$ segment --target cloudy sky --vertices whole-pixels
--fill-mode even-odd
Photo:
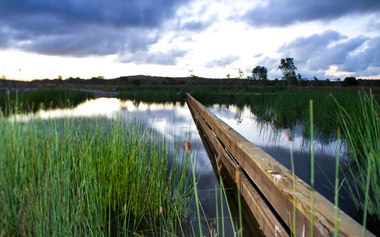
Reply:
[[[268,67],[269,79],[281,78],[281,72],[278,68],[281,58],[291,57],[303,77],[325,79],[343,78],[347,76],[354,76],[362,78],[380,78],[380,0],[187,0],[14,0],[0,0],[0,76],[4,75],[9,79],[30,79],[57,78],[60,74],[63,78],[72,77],[90,78],[94,76],[104,76],[108,78],[139,74],[157,76],[189,76],[191,69],[196,76],[215,78],[225,78],[227,73],[233,77],[237,76],[239,67],[248,76],[256,65]]]

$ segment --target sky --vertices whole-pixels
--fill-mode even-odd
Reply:
[[[202,77],[215,78],[237,77],[239,68],[245,73],[244,77],[250,76],[253,68],[257,66],[267,67],[269,79],[281,78],[282,74],[279,68],[281,58],[293,58],[297,71],[304,78],[333,79],[349,76],[366,79],[380,79],[380,0],[215,0],[6,0],[0,0],[0,76],[10,79],[23,80],[64,78],[73,77],[88,78],[100,76],[107,78],[140,74],[155,76],[185,77],[191,74]]]

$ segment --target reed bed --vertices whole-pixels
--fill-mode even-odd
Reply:
[[[184,236],[186,223],[193,190],[193,182],[188,167],[191,157],[178,148],[173,155],[169,153],[169,142],[163,136],[144,126],[142,122],[133,118],[126,120],[101,118],[79,118],[71,117],[59,120],[30,119],[27,123],[0,117],[0,168],[2,172],[0,182],[0,236],[98,236],[109,235],[137,236],[147,232],[151,236]]]
[[[293,128],[297,125],[301,125],[304,139],[310,137],[310,148],[313,149],[314,139],[327,143],[337,141],[336,168],[340,159],[338,152],[342,147],[347,148],[346,154],[350,159],[340,171],[335,171],[336,179],[342,174],[340,184],[335,180],[333,188],[335,195],[335,202],[340,188],[348,189],[351,198],[355,203],[364,229],[369,226],[374,233],[380,233],[377,223],[380,221],[380,178],[379,174],[380,166],[380,128],[379,124],[380,116],[379,98],[376,94],[362,90],[323,90],[321,91],[287,91],[270,94],[260,94],[252,97],[251,110],[263,123],[267,123],[279,129]],[[308,116],[311,111],[308,107],[309,100],[313,101],[313,116]],[[314,180],[313,174],[310,178],[311,187]],[[314,154],[311,149],[310,155],[312,159]]]
[[[306,89],[267,88],[257,89],[251,88],[251,91],[244,93],[237,91],[224,92],[226,90],[210,90],[206,92],[199,89],[191,92],[192,96],[196,98],[205,105],[226,104],[233,104],[240,106],[249,105],[253,113],[261,120],[265,122],[271,122],[274,126],[281,127],[291,127],[299,123],[304,124],[308,128],[310,127],[308,114],[309,108],[309,100],[314,100],[315,122],[315,128],[323,132],[336,132],[336,125],[333,121],[337,108],[334,100],[332,96],[345,108],[351,108],[355,109],[360,108],[358,90],[346,90],[330,88],[316,90]],[[309,134],[304,135],[309,136]]]
[[[361,92],[359,97],[360,109],[356,110],[348,109],[343,106],[337,101],[338,109],[337,119],[342,131],[342,136],[347,147],[352,160],[349,167],[343,167],[346,175],[346,188],[350,191],[351,197],[355,202],[357,208],[363,212],[363,226],[366,226],[368,220],[373,222],[372,225],[379,226],[375,224],[380,221],[380,156],[380,107],[371,91],[369,93]],[[380,229],[377,227],[379,234]]]
[[[213,225],[207,223],[206,230],[201,222],[207,218],[198,194],[197,184],[198,180],[194,156],[195,152],[187,152],[182,148],[183,142],[175,141],[173,153],[169,152],[170,141],[147,126],[144,121],[134,118],[120,119],[107,119],[102,117],[86,118],[77,118],[73,117],[57,120],[32,119],[23,122],[0,116],[0,169],[4,172],[0,179],[0,212],[5,214],[0,217],[0,236],[84,236],[88,235],[105,236],[198,236],[202,236],[209,232],[211,236],[225,236],[225,214],[234,219],[229,208],[225,209],[219,204],[226,200],[226,195],[222,180],[220,189],[210,190],[215,192],[217,212]],[[275,93],[249,93],[243,94],[225,93],[218,99],[219,103],[234,102],[239,106],[248,104],[260,120],[279,128],[291,128],[298,124],[302,124],[305,137],[310,136],[311,149],[314,139],[326,134],[332,139],[342,139],[342,143],[346,143],[355,165],[346,167],[345,187],[348,188],[357,206],[363,213],[363,232],[368,223],[368,215],[380,219],[379,198],[379,139],[380,129],[378,124],[380,108],[374,95],[337,91],[289,91],[283,90]],[[136,102],[143,101],[150,95],[152,100],[166,101],[181,99],[184,94],[180,91],[173,91],[163,95],[140,91],[127,94],[125,98],[132,96]],[[242,215],[239,208],[238,223],[231,225],[235,236],[243,236]],[[341,184],[336,169],[336,177],[334,185],[334,198],[336,207]],[[341,133],[331,138],[332,131],[341,126]],[[339,221],[337,216],[334,235],[337,233]],[[238,191],[237,195],[240,209],[240,196]],[[292,159],[292,171],[294,175],[294,164]],[[312,184],[314,176],[312,172],[311,177]],[[194,225],[189,216],[193,216]],[[339,159],[337,150],[337,166]]]
[[[66,108],[73,107],[89,99],[94,99],[94,93],[85,91],[73,90],[36,90],[34,91],[6,92],[0,92],[0,113],[6,114],[19,113],[31,112],[35,112],[41,109],[45,109]]]
[[[276,129],[282,130],[286,129],[290,131],[296,126],[301,126],[304,138],[309,139],[310,155],[310,168],[311,174],[309,182],[312,187],[315,181],[314,173],[313,148],[315,140],[327,143],[336,142],[336,161],[335,180],[331,180],[331,187],[334,192],[334,204],[338,207],[338,200],[339,190],[343,188],[348,189],[350,196],[356,204],[357,211],[354,215],[360,218],[359,222],[363,225],[363,236],[366,228],[376,234],[380,233],[378,226],[380,209],[379,199],[380,195],[379,171],[380,165],[379,152],[380,122],[380,106],[378,105],[379,97],[372,93],[368,94],[363,90],[345,90],[325,89],[314,91],[285,90],[274,93],[239,94],[235,93],[221,94],[219,98],[213,98],[211,94],[201,96],[206,103],[213,104],[217,103],[224,104],[233,103],[239,108],[241,103],[249,105],[256,118],[264,124],[269,124]],[[347,156],[352,158],[344,167],[340,167],[340,152],[342,147],[348,147]],[[335,233],[336,235],[339,223],[337,215],[335,222]],[[309,104],[311,100],[313,107]],[[292,170],[294,175],[294,166]]]

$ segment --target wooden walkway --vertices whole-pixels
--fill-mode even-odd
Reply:
[[[266,236],[334,236],[335,221],[338,223],[338,236],[374,236],[350,217],[339,209],[338,222],[334,220],[334,205],[317,192],[312,190],[310,186],[298,178],[293,176],[291,172],[273,158],[247,140],[212,113],[189,94],[187,94],[187,104],[200,133],[202,140],[207,142],[213,148],[214,156],[210,158],[229,173],[231,177],[235,177],[236,170],[241,170],[241,194],[255,218]]]

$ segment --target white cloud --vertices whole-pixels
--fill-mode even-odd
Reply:
[[[299,0],[270,0],[264,1],[237,0],[214,1],[200,0],[186,1],[174,0],[153,2],[158,5],[146,6],[140,1],[132,0],[133,7],[125,11],[126,15],[121,14],[125,3],[120,0],[110,0],[104,8],[94,5],[86,9],[71,1],[60,3],[61,9],[49,2],[31,0],[28,7],[18,5],[16,0],[1,10],[3,14],[0,23],[0,53],[9,59],[0,58],[0,65],[8,78],[22,78],[29,79],[61,76],[88,77],[96,75],[104,75],[107,79],[122,75],[145,74],[148,70],[151,75],[164,76],[189,76],[188,70],[192,69],[196,75],[214,78],[223,77],[227,74],[235,75],[240,67],[248,75],[254,66],[260,65],[267,67],[269,78],[282,77],[278,67],[281,57],[293,57],[300,73],[305,77],[337,75],[353,72],[355,76],[367,76],[378,75],[378,58],[373,54],[380,32],[378,16],[380,11],[378,1],[366,0],[362,2],[350,0],[346,3],[341,12],[331,10],[317,14],[306,15],[323,5],[313,2],[303,2],[299,6]],[[342,5],[338,0],[320,0],[329,6]],[[292,3],[295,7],[281,9],[281,14],[274,11],[277,7]],[[292,16],[286,22],[282,22],[286,16]],[[168,8],[164,11],[160,11],[164,7]],[[63,15],[58,17],[57,12]]]

